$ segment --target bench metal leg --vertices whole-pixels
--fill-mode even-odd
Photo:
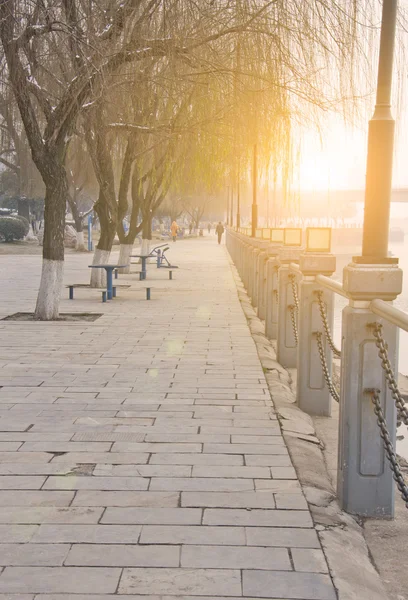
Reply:
[[[113,286],[112,291],[112,295],[114,299],[116,296],[116,286]]]
[[[151,298],[151,288],[146,288],[146,300],[150,300]]]
[[[69,286],[69,299],[72,300],[74,299],[74,288],[73,286]]]
[[[103,290],[105,291],[102,291],[102,302],[107,302],[107,291]]]
[[[118,279],[118,269],[115,269],[114,274],[115,272],[115,279]]]
[[[169,280],[172,280],[173,276],[172,278],[172,274],[173,274],[171,270],[169,272]]]

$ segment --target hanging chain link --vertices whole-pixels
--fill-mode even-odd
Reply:
[[[288,308],[290,312],[291,319],[296,346],[298,345],[298,333],[296,317],[296,307],[293,305],[288,305]]]
[[[395,481],[407,508],[408,508],[408,486],[403,476],[389,433],[385,417],[381,406],[380,395],[380,391],[376,389],[364,390],[370,394],[374,407],[374,411],[377,418],[377,423],[380,430],[380,435],[383,440],[383,444],[393,475]]]
[[[327,318],[327,313],[323,301],[323,291],[319,290],[315,292],[318,298],[319,307],[321,318],[325,332],[326,338],[331,349],[334,355],[341,359],[341,351],[337,349],[332,338],[329,325]]]
[[[322,340],[322,332],[317,331],[313,333],[316,337],[318,349],[319,354],[323,373],[325,378],[326,383],[330,393],[334,400],[339,403],[340,399],[340,395],[333,382],[330,376],[329,370],[327,364],[324,348]]]
[[[296,280],[296,276],[293,274],[289,274],[289,279],[291,282],[293,298],[295,306],[297,313],[299,310],[299,300],[297,290]]]
[[[279,294],[277,289],[274,289],[273,292],[276,303],[279,304]]]
[[[299,310],[299,300],[297,292],[297,286],[295,281],[296,277],[294,274],[289,274],[289,279],[291,283],[292,291],[293,298],[294,304],[288,306],[290,313],[296,346],[298,345],[298,337],[297,318]]]
[[[399,424],[402,422],[408,426],[408,410],[405,404],[405,402],[398,388],[398,384],[395,375],[388,357],[388,349],[382,334],[382,324],[377,322],[376,322],[370,326],[373,327],[373,334],[375,338],[377,347],[379,351],[378,354],[381,361],[381,365],[385,373],[386,381],[396,405]]]

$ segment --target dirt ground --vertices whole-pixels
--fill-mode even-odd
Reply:
[[[30,243],[22,241],[15,241],[17,242],[10,243],[0,242],[0,255],[42,255],[42,247],[37,243]],[[65,248],[65,253],[72,253],[76,250],[69,248]]]

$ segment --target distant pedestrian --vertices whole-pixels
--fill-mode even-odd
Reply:
[[[208,226],[208,232],[210,235],[211,231],[211,224],[209,221]]]
[[[222,236],[224,232],[224,228],[221,222],[220,220],[216,228],[216,232],[218,236],[218,244],[222,244],[221,243]]]
[[[194,223],[190,222],[189,229],[189,233],[191,236],[193,228],[193,224]]]
[[[173,221],[172,225],[171,226],[171,231],[173,242],[176,242],[177,237],[177,233],[179,228],[176,222],[177,221]]]

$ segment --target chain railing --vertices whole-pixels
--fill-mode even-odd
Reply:
[[[325,380],[330,393],[332,397],[335,401],[339,403],[340,399],[340,395],[333,382],[331,378],[326,359],[322,338],[323,334],[319,331],[315,331],[314,334],[316,338],[320,360]]]
[[[294,304],[288,305],[289,310],[292,324],[293,332],[296,345],[297,347],[299,338],[298,333],[298,328],[297,324],[299,309],[299,300],[297,291],[296,278],[295,274],[289,274],[289,279],[291,283],[292,293]]]
[[[288,305],[288,307],[290,314],[292,325],[295,342],[296,346],[298,345],[298,334],[296,310],[296,306],[294,305]]]
[[[314,293],[317,295],[319,307],[320,314],[325,333],[326,338],[331,349],[333,353],[336,357],[341,358],[341,351],[337,349],[335,345],[331,334],[326,311],[323,301],[323,291],[318,290]]]
[[[405,404],[405,402],[399,390],[397,381],[395,375],[388,357],[388,351],[387,346],[382,334],[382,324],[377,322],[372,324],[374,338],[376,341],[376,345],[379,351],[378,354],[381,361],[381,365],[384,371],[388,387],[390,390],[397,408],[399,425],[402,422],[408,426],[408,410]]]
[[[386,420],[381,405],[380,394],[380,390],[376,389],[366,389],[365,392],[370,394],[374,407],[374,411],[377,418],[377,422],[385,451],[398,488],[405,503],[406,508],[408,508],[408,486],[401,471],[400,465],[391,440]]]

